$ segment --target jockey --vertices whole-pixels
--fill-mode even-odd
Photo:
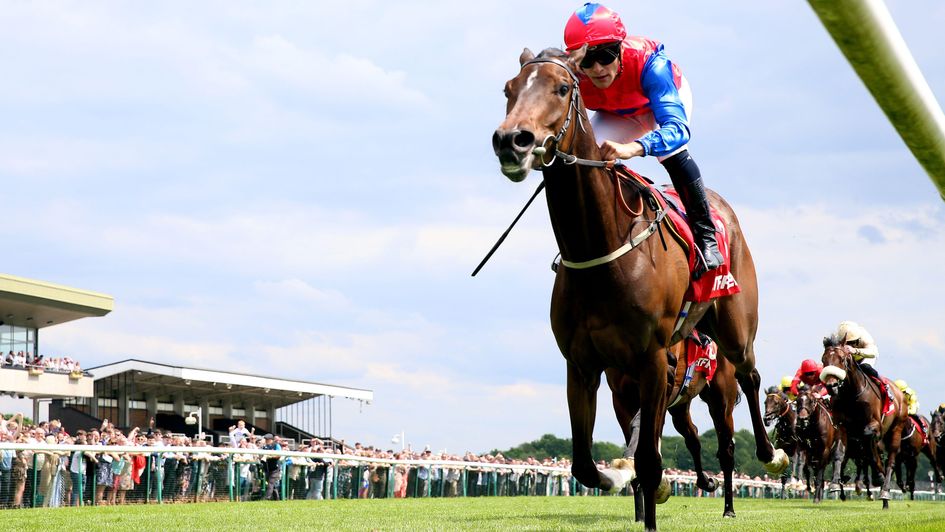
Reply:
[[[798,393],[798,385],[802,383],[811,388],[814,394],[820,397],[827,395],[826,388],[820,380],[820,374],[823,369],[823,364],[813,359],[805,359],[802,363],[791,382],[790,389],[790,394],[796,397]]]
[[[792,393],[792,387],[793,381],[792,377],[786,375],[781,379],[780,386],[780,390],[787,395],[790,400],[794,400],[796,397],[796,393]]]
[[[568,53],[588,46],[579,66],[580,89],[586,108],[596,111],[592,124],[595,135],[604,142],[599,146],[602,159],[627,159],[639,156],[655,156],[667,171],[684,205],[701,259],[693,276],[698,279],[705,271],[718,268],[724,261],[719,249],[700,170],[686,148],[690,138],[689,118],[692,110],[691,90],[677,65],[668,59],[660,42],[639,36],[630,36],[617,13],[599,4],[587,3],[572,14],[566,25],[564,37]]]
[[[901,379],[897,379],[894,383],[902,392],[907,406],[907,411],[909,415],[919,422],[919,426],[923,426],[923,424],[918,416],[919,402],[916,394],[913,389],[911,389],[905,381]]]
[[[875,379],[881,379],[873,366],[878,356],[878,349],[871,335],[863,327],[856,323],[851,321],[842,321],[838,327],[837,336],[842,339],[855,360],[863,371]]]

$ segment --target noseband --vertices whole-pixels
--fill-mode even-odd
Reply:
[[[521,70],[533,64],[548,63],[563,68],[569,75],[572,81],[571,86],[571,96],[568,111],[563,125],[555,136],[548,135],[539,146],[533,149],[533,153],[539,157],[542,166],[547,167],[552,165],[559,157],[565,165],[577,165],[605,168],[612,168],[616,161],[598,161],[579,158],[571,154],[562,151],[558,149],[559,144],[570,127],[573,115],[577,113],[577,121],[583,132],[584,128],[581,114],[577,112],[579,94],[579,78],[566,63],[556,58],[544,57],[531,60],[522,65]],[[551,148],[555,153],[550,161],[545,161],[545,155]]]

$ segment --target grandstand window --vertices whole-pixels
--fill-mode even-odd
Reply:
[[[29,354],[35,354],[36,350],[36,329],[7,324],[0,325],[0,349],[4,353],[11,351],[15,353],[22,351]]]
[[[244,408],[234,408],[233,407],[232,412],[233,417],[240,417],[245,416],[246,412]]]
[[[162,412],[166,411],[170,412],[174,412],[174,407],[173,403],[158,402],[157,405],[157,411]]]
[[[208,408],[208,415],[222,415],[223,411],[222,407],[219,407],[211,406],[209,407]]]
[[[136,409],[147,409],[147,403],[144,401],[133,400],[129,400],[128,403],[129,408]]]
[[[268,412],[266,411],[255,410],[255,418],[264,418],[262,419],[268,418]]]

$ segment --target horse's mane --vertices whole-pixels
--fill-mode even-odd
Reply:
[[[537,56],[537,58],[563,58],[569,55],[565,52],[558,48],[553,47],[549,47],[541,51]]]
[[[836,334],[831,334],[830,336],[823,339],[823,344],[825,348],[838,347],[842,345],[842,339]]]

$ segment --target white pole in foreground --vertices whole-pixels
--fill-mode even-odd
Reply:
[[[882,0],[808,0],[810,5],[913,154],[928,174],[945,201],[945,116]]]

